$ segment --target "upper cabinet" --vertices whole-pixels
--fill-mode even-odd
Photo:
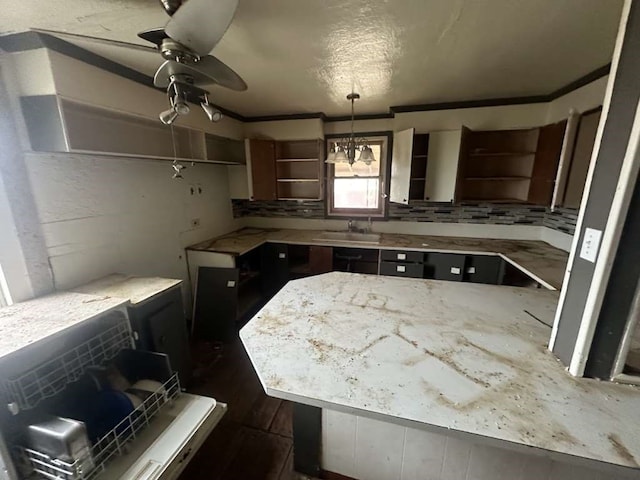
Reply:
[[[413,128],[394,133],[393,149],[391,165],[390,192],[390,202],[408,204],[409,200],[425,200],[425,194],[429,141],[429,134],[415,134]]]
[[[174,160],[174,158],[198,162],[234,164],[244,163],[244,147],[242,141],[221,137],[195,129],[176,125],[169,127],[156,120],[137,115],[82,103],[52,95],[21,97],[21,105],[25,119],[32,149],[36,151],[53,152],[91,153],[105,155],[113,155]]]
[[[524,203],[549,205],[553,194],[557,170],[563,143],[566,121],[538,128],[513,130],[487,131],[473,131],[465,127],[462,128],[455,197],[455,202]]]
[[[280,141],[250,139],[246,141],[250,194],[250,200],[319,200],[323,198],[323,165],[324,154],[323,141],[318,139],[308,140]]]

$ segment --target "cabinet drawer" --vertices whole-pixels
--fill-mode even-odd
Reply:
[[[424,253],[420,252],[409,251],[393,250],[381,250],[381,259],[384,261],[392,261],[403,262],[422,263],[424,260]]]
[[[385,261],[381,262],[380,275],[397,276],[415,278],[423,278],[424,265],[420,263],[410,263],[392,262]]]
[[[462,281],[464,277],[464,271],[466,259],[466,255],[458,254],[428,253],[425,259],[425,278],[431,278],[439,280]]]

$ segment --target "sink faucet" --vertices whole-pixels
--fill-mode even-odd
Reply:
[[[365,233],[371,233],[372,231],[372,221],[371,217],[368,217],[367,222],[367,226],[365,230]]]
[[[356,231],[357,227],[356,228],[356,223],[353,219],[349,219],[347,223],[347,228],[349,232],[353,232]]]

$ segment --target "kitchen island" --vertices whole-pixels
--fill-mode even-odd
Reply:
[[[288,283],[239,333],[265,390],[270,395],[322,410],[322,468],[357,478],[424,478],[405,474],[419,464],[434,471],[432,478],[490,478],[491,475],[466,477],[478,448],[499,447],[478,455],[485,466],[500,455],[502,448],[515,449],[519,464],[509,456],[513,474],[500,465],[501,478],[552,478],[550,472],[542,476],[524,476],[524,463],[536,453],[536,463],[553,469],[552,459],[607,470],[601,478],[639,478],[640,432],[633,420],[640,404],[640,388],[571,377],[547,349],[558,293],[546,290],[398,278],[333,272]],[[452,448],[460,448],[460,441],[466,449],[454,462],[464,470],[457,476],[447,476],[445,464]]]

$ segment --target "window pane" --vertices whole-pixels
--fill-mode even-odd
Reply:
[[[379,179],[348,178],[336,178],[334,181],[334,208],[362,208],[373,209],[378,208],[379,194]]]

